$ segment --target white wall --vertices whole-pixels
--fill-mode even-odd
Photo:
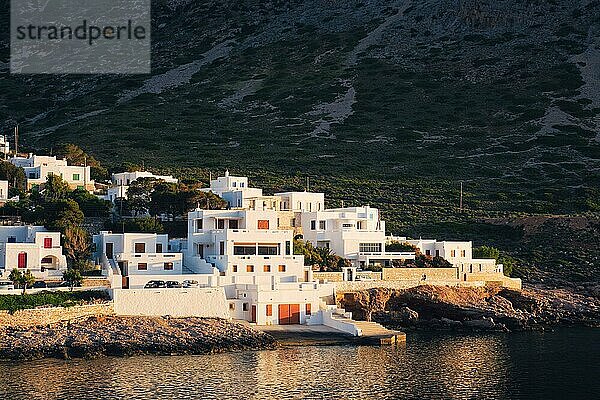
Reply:
[[[230,319],[227,302],[223,288],[191,288],[187,289],[112,289],[115,313],[121,315],[160,316],[169,315],[175,317],[206,317]]]

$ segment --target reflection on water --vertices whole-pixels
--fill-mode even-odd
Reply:
[[[253,398],[257,399],[280,398],[335,398],[339,399],[396,398],[491,399],[524,398],[556,399],[571,398],[600,398],[600,385],[596,378],[600,375],[600,332],[592,330],[566,330],[552,333],[530,333],[466,336],[439,334],[410,334],[406,347],[355,347],[349,346],[288,348],[270,351],[233,353],[200,356],[111,358],[92,360],[16,362],[0,362],[0,399],[104,399],[121,398],[134,399]]]

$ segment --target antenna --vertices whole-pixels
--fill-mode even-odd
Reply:
[[[462,210],[463,208],[463,183],[461,180],[460,185],[460,194],[459,209]]]

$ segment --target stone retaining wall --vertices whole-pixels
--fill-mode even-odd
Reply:
[[[436,281],[457,280],[457,268],[383,268],[382,273],[382,279],[385,281],[412,280],[420,280],[425,273],[427,281],[434,280]]]
[[[5,326],[10,326],[29,327],[52,324],[58,322],[75,320],[92,316],[99,316],[114,315],[114,310],[112,302],[105,303],[86,305],[67,307],[51,307],[19,310],[11,314],[5,310],[0,310],[0,327]]]
[[[351,292],[377,288],[402,289],[406,289],[422,285],[449,286],[472,287],[481,287],[485,286],[485,282],[481,281],[465,282],[455,280],[429,280],[425,281],[415,280],[389,281],[351,281],[335,282],[334,284],[336,293]]]
[[[313,273],[312,271],[313,280],[317,280],[320,282],[328,281],[329,282],[339,282],[343,281],[343,273],[341,272],[322,272],[314,271]]]

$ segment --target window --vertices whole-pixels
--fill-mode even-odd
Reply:
[[[271,304],[267,304],[266,307],[266,316],[272,316],[272,306]]]
[[[197,219],[196,222],[196,231],[201,231],[203,228],[203,219]]]
[[[217,222],[217,229],[225,229],[225,220],[223,219],[218,219]]]
[[[256,253],[256,248],[255,244],[234,244],[234,255],[255,255]]]
[[[137,265],[137,269],[140,270],[147,270],[147,263],[138,263]]]
[[[310,229],[312,230],[316,230],[316,222],[315,220],[311,220],[310,223]]]
[[[466,250],[461,250],[461,257],[466,257]]]
[[[248,311],[249,306],[248,303],[243,303],[243,311]]]
[[[359,246],[359,252],[381,252],[382,250],[382,244],[380,243],[360,243]]]
[[[279,265],[278,267],[278,271],[281,272],[285,272],[286,270],[286,265]]]
[[[351,223],[343,223],[342,226],[342,228],[352,228],[354,225]]]
[[[269,220],[258,220],[258,229],[260,229],[264,230],[269,229]]]
[[[293,218],[291,220],[291,226],[294,227],[296,226],[296,220],[297,219]]]
[[[223,255],[225,254],[225,243],[224,241],[220,241],[219,245],[220,253],[218,254]]]
[[[45,257],[41,259],[41,264],[52,264],[53,262],[53,261],[52,257]]]
[[[22,252],[18,254],[18,268],[26,268],[27,266],[27,253],[23,252]]]
[[[238,267],[237,265],[233,265],[232,268],[232,272],[234,272],[234,273],[238,271]]]
[[[430,256],[431,255],[431,251],[430,250],[426,250],[425,253],[426,256]]]
[[[164,265],[164,270],[173,270],[174,266],[173,262],[165,262]]]
[[[247,265],[246,267],[246,271],[251,273],[254,272],[254,266],[252,265]]]
[[[440,255],[440,251],[438,250],[435,251],[436,257],[439,257]]]
[[[451,257],[456,257],[456,250],[451,250]]]
[[[290,241],[286,241],[285,246],[285,254],[287,255],[291,255],[291,243]]]
[[[321,230],[325,230],[326,228],[326,221],[319,221],[319,229]]]
[[[306,315],[311,315],[311,304],[309,303],[307,303],[305,308],[306,312]]]
[[[317,243],[316,247],[323,248],[330,248],[330,242],[328,241],[317,241]]]
[[[52,248],[52,238],[44,238],[44,248],[48,249]]]
[[[235,311],[235,303],[229,303],[229,309],[233,311],[234,309]]]
[[[265,272],[271,272],[271,266],[269,265],[264,265],[263,270]]]
[[[16,243],[16,237],[12,236],[10,236],[7,238],[7,242],[10,243]]]
[[[135,243],[134,246],[134,252],[137,253],[145,253],[145,243]]]
[[[80,180],[80,174],[73,174],[72,179],[73,181],[77,181]]]
[[[162,253],[163,249],[163,247],[162,243],[156,243],[156,253]]]
[[[275,244],[259,244],[258,247],[258,255],[278,255],[279,253],[279,245]]]
[[[238,229],[239,224],[239,220],[230,220],[229,223],[229,229]]]

